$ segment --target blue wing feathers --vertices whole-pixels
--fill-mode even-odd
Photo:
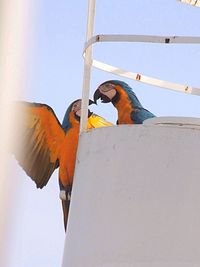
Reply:
[[[127,94],[129,98],[131,103],[132,103],[133,109],[134,110],[131,114],[131,119],[132,119],[134,123],[138,124],[142,124],[144,120],[155,117],[155,115],[143,107],[142,105],[135,94],[132,90],[132,88],[126,83],[122,81],[116,80],[114,80],[113,83],[117,85],[120,85],[124,90]]]
[[[144,120],[155,117],[156,116],[147,110],[143,108],[141,109],[137,109],[131,113],[131,118],[134,122],[136,124],[142,124]]]

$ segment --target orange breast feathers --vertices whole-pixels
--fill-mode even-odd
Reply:
[[[70,124],[71,122],[72,127],[67,131],[66,136],[60,151],[59,160],[60,167],[59,170],[59,176],[60,180],[65,187],[71,185],[72,185],[74,173],[76,158],[77,149],[78,145],[79,133],[79,122],[74,118],[74,114],[72,112],[69,114],[70,120]]]
[[[120,86],[116,85],[116,87],[115,87],[118,92],[120,96],[120,98],[116,104],[115,105],[118,111],[118,123],[121,124],[133,124],[133,122],[131,118],[131,113],[133,110],[133,106],[132,108],[131,102],[128,96],[124,90],[122,90]]]

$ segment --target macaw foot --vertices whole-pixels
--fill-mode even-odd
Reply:
[[[66,199],[66,194],[65,190],[61,190],[59,196],[60,199],[62,200],[66,200],[67,198]]]
[[[71,191],[72,189],[70,185],[66,190],[60,190],[60,194],[59,195],[60,199],[66,201],[70,201],[71,199]]]
[[[68,201],[71,201],[71,191],[67,193],[67,197]]]

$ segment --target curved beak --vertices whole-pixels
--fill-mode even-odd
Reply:
[[[89,104],[87,105],[98,104],[96,102],[90,99],[89,100]]]
[[[92,113],[88,107],[88,119],[93,113],[93,111]],[[96,104],[93,100],[89,99],[89,104],[88,105]]]
[[[108,103],[112,101],[111,100],[108,96],[103,94],[104,93],[101,93],[99,89],[97,89],[94,94],[93,96],[95,104],[96,104],[98,99],[100,98],[102,101],[100,102],[104,103]]]
[[[97,104],[97,101],[101,96],[102,95],[99,89],[97,89],[94,94],[93,97],[94,103]]]

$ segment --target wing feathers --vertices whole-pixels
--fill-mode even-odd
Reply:
[[[21,120],[19,124],[17,139],[17,145],[14,151],[15,156],[19,163],[25,171],[32,179],[36,184],[37,187],[41,188],[46,185],[49,179],[53,172],[58,166],[59,151],[65,137],[65,134],[54,112],[49,106],[42,104],[23,102],[18,102],[17,105],[20,111],[21,116]]]

